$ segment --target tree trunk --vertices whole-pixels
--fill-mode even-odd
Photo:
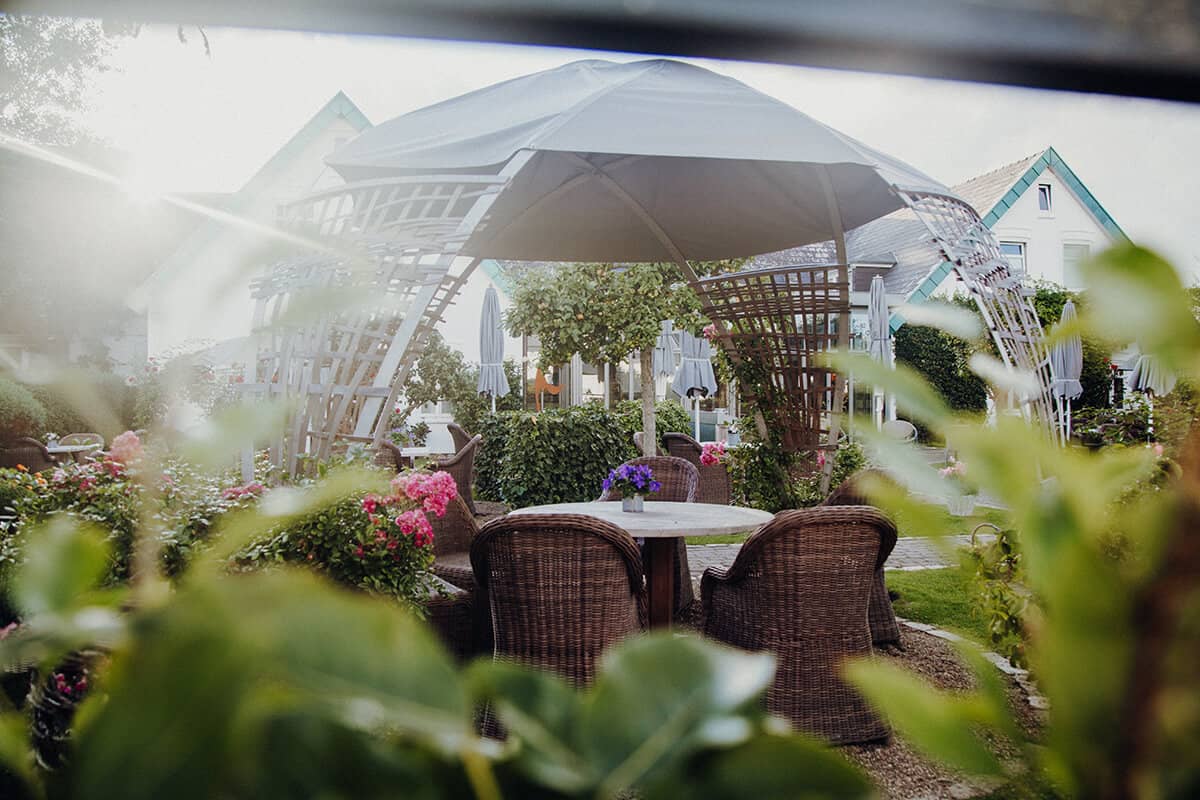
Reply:
[[[655,382],[653,372],[653,347],[647,347],[640,350],[641,376],[641,391],[643,434],[643,455],[654,456],[657,452],[657,442],[655,412]]]

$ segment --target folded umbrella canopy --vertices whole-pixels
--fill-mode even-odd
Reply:
[[[1050,365],[1052,377],[1051,392],[1056,402],[1062,443],[1065,445],[1070,436],[1071,426],[1071,401],[1081,395],[1083,390],[1080,378],[1082,372],[1083,358],[1081,337],[1077,334],[1072,334],[1055,342],[1050,351]],[[1077,314],[1073,301],[1067,301],[1062,309],[1059,325],[1068,325],[1076,322]]]
[[[891,341],[890,319],[884,283],[881,276],[875,275],[870,285],[868,313],[869,355],[889,368],[894,365]],[[873,388],[873,412],[876,428],[881,430],[883,425],[884,407],[884,396],[881,390]],[[894,413],[894,398],[891,399],[889,415]]]
[[[660,334],[657,339],[655,348],[653,352],[653,373],[656,378],[660,376],[670,377],[674,375],[678,364],[673,332],[673,325],[671,321],[665,319],[661,324]]]
[[[711,362],[712,351],[709,341],[704,338],[695,336],[685,330],[680,332],[681,363],[672,384],[673,391],[681,397],[689,397],[693,398],[694,418],[694,437],[699,441],[699,398],[715,394],[718,388]]]
[[[445,173],[488,172],[508,177],[483,221],[470,232],[461,254],[515,260],[636,262],[710,260],[752,255],[830,239],[903,206],[892,187],[952,196],[948,189],[914,168],[873,149],[736,80],[693,65],[664,59],[623,63],[585,60],[506,81],[409,113],[365,131],[326,159],[347,181]]]
[[[491,411],[495,412],[496,398],[506,396],[510,390],[503,368],[504,348],[505,340],[498,297],[495,287],[489,286],[486,292],[482,309],[480,327],[480,370],[476,392],[489,394],[491,398]]]

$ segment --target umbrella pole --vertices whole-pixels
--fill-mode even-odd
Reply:
[[[494,393],[491,393],[491,413],[494,415],[496,412],[496,397]]]
[[[694,437],[696,441],[700,441],[700,420],[699,395],[693,395],[694,421]]]

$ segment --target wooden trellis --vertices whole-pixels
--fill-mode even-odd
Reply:
[[[286,231],[314,243],[309,253],[284,259],[251,285],[255,302],[254,325],[260,348],[241,388],[250,396],[284,398],[293,404],[286,435],[271,443],[271,461],[294,475],[305,456],[326,459],[338,441],[377,444],[386,432],[388,419],[408,374],[447,309],[480,260],[458,256],[464,242],[479,227],[498,191],[521,165],[512,163],[497,175],[407,176],[345,185],[306,197],[282,209],[280,224]]]
[[[744,398],[772,410],[770,423],[780,427],[777,432],[786,448],[793,451],[818,449],[836,440],[845,386],[823,362],[823,353],[848,347],[850,312],[848,267],[841,263],[742,271],[703,279],[696,283],[707,315],[720,323],[722,345],[747,379],[739,385]]]

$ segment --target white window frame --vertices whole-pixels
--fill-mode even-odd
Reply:
[[[1037,197],[1039,212],[1047,215],[1053,213],[1053,202],[1052,185],[1048,183],[1036,183],[1037,193]],[[1042,202],[1044,196],[1046,204],[1043,209]]]
[[[1068,247],[1081,247],[1086,248],[1087,252],[1076,263],[1076,272],[1078,272],[1078,264],[1090,258],[1092,254],[1092,243],[1087,241],[1064,241],[1062,245],[1061,255],[1062,265],[1062,282],[1065,287],[1069,289],[1079,289],[1083,287],[1083,283],[1080,279],[1081,276],[1077,274],[1073,276],[1068,275],[1068,268],[1066,254]]]
[[[1009,262],[1011,268],[1015,267],[1014,259],[1019,259],[1019,275],[1024,276],[1028,274],[1028,242],[1012,240],[1001,240],[999,244],[1002,257]],[[1020,249],[1020,254],[1011,254],[1003,252],[1006,246],[1016,247]]]

